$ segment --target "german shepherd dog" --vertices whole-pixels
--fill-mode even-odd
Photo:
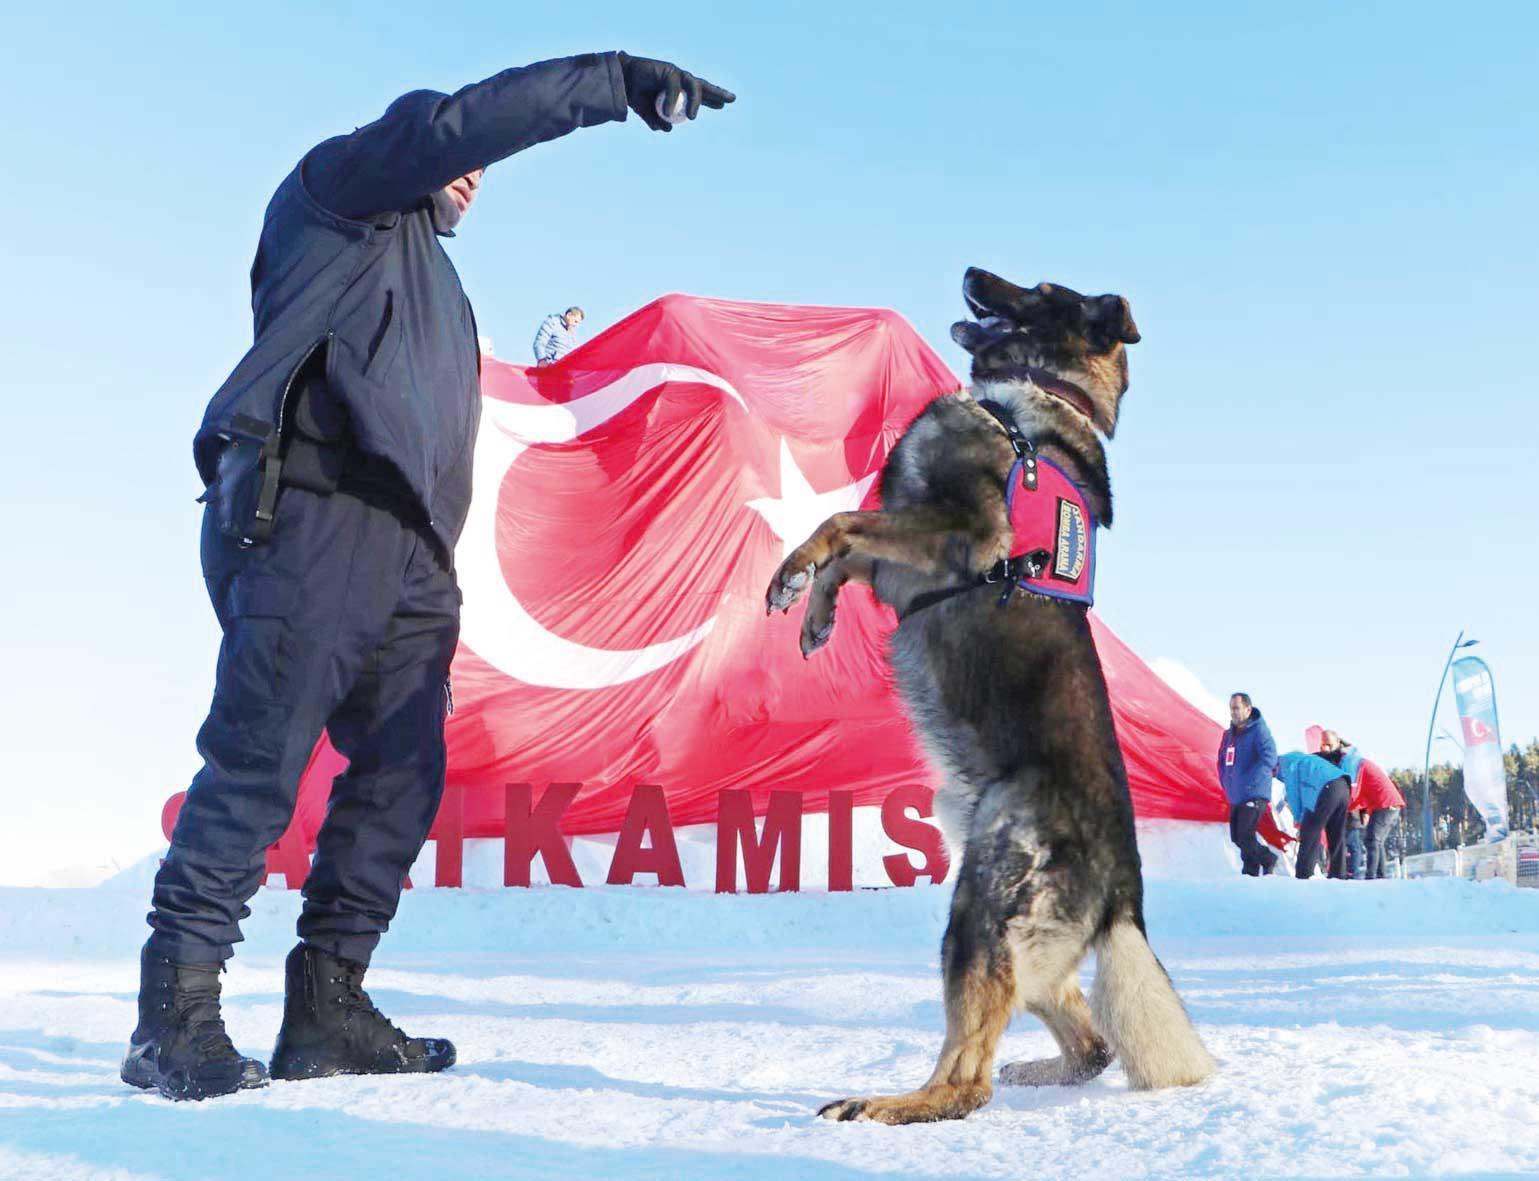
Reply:
[[[888,653],[907,712],[943,783],[935,809],[960,864],[942,953],[947,1034],[934,1073],[920,1089],[905,1094],[842,1099],[820,1109],[824,1118],[896,1124],[962,1118],[990,1100],[995,1048],[1014,1011],[1024,1008],[1044,1021],[1061,1051],[1055,1058],[1006,1064],[998,1076],[1004,1085],[1084,1084],[1118,1056],[1136,1090],[1199,1083],[1216,1068],[1145,936],[1140,861],[1126,776],[1085,604],[1011,586],[1021,568],[998,565],[1013,552],[1007,482],[1019,472],[1018,455],[1047,461],[1077,486],[1095,523],[1111,525],[1112,505],[1102,436],[1112,438],[1128,382],[1125,346],[1141,339],[1125,299],[1115,295],[1088,297],[1046,282],[1027,290],[974,267],[964,277],[964,297],[976,318],[953,326],[952,337],[972,355],[971,390],[936,399],[916,418],[888,456],[881,478],[881,510],[835,514],[784,561],[767,588],[767,611],[784,610],[807,595],[800,647],[809,656],[832,634],[838,590],[849,581],[864,583],[900,616]],[[1098,968],[1088,1005],[1076,969],[1093,948]]]

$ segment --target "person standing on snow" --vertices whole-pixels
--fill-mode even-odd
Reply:
[[[1359,810],[1349,806],[1345,821],[1344,839],[1345,845],[1345,877],[1354,880],[1363,880],[1366,876],[1366,850],[1364,836],[1364,819]]]
[[[1277,864],[1278,854],[1265,846],[1256,835],[1257,825],[1272,799],[1272,770],[1276,762],[1276,746],[1267,724],[1247,693],[1237,692],[1229,700],[1231,725],[1224,733],[1218,752],[1218,774],[1230,806],[1230,835],[1241,856],[1243,874],[1253,877],[1271,873]]]
[[[541,322],[533,342],[533,351],[536,364],[541,366],[553,363],[566,355],[577,346],[576,330],[586,317],[581,307],[572,306],[563,313],[552,313]]]
[[[1363,759],[1359,776],[1360,787],[1358,805],[1369,815],[1365,834],[1367,879],[1382,879],[1388,876],[1389,845],[1405,802],[1403,796],[1387,773],[1372,760]]]
[[[1319,754],[1348,774],[1349,778],[1355,781],[1358,770],[1363,760],[1363,756],[1355,745],[1347,742],[1334,730],[1325,730],[1321,733]]]
[[[1288,806],[1299,822],[1299,850],[1295,876],[1303,880],[1312,876],[1320,854],[1321,834],[1325,835],[1329,852],[1327,873],[1330,878],[1346,878],[1344,830],[1351,792],[1349,779],[1338,767],[1319,755],[1295,751],[1281,755],[1276,773],[1284,783]]]
[[[324,727],[351,765],[336,781],[304,891],[298,943],[286,963],[286,1001],[271,1066],[272,1077],[438,1071],[454,1064],[455,1048],[444,1039],[407,1037],[379,1012],[362,988],[363,975],[437,809],[444,783],[448,669],[458,636],[459,602],[451,555],[468,511],[480,403],[475,319],[439,237],[448,237],[475,198],[487,167],[527,147],[635,113],[654,131],[672,130],[660,109],[683,119],[732,102],[735,96],[663,61],[602,52],[512,68],[450,95],[420,89],[395,100],[377,121],[313,147],[279,186],[268,207],[252,271],[255,343],[212,399],[194,442],[195,461],[207,488],[201,549],[205,579],[223,633],[211,710],[197,738],[204,765],[190,786],[154,886],[150,936],[142,951],[138,1022],[120,1072],[125,1082],[179,1099],[198,1099],[267,1084],[268,1070],[236,1052],[221,1020],[219,975],[263,873],[265,852],[291,822],[301,772]]]
[[[1366,877],[1366,852],[1364,830],[1364,818],[1360,813],[1359,793],[1361,768],[1364,761],[1356,746],[1346,742],[1334,730],[1326,730],[1321,734],[1319,755],[1347,773],[1351,782],[1352,791],[1345,823],[1345,876],[1356,881]]]
[[[1321,755],[1352,777],[1351,807],[1353,816],[1360,812],[1366,818],[1362,836],[1365,871],[1352,876],[1378,880],[1386,877],[1386,845],[1404,804],[1403,797],[1390,778],[1377,764],[1364,757],[1355,745],[1345,741],[1335,731],[1325,731],[1321,738]]]

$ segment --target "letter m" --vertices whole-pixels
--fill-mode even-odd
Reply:
[[[761,834],[756,829],[751,795],[747,790],[733,789],[720,792],[719,801],[716,858],[716,891],[721,893],[737,892],[737,867],[740,849],[748,893],[768,893],[770,876],[777,852],[780,856],[779,891],[799,891],[802,804],[800,792],[775,790],[771,792]]]

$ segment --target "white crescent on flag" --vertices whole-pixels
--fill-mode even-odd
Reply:
[[[475,654],[511,678],[530,685],[585,691],[630,681],[664,667],[698,645],[713,628],[714,618],[674,639],[636,649],[601,649],[578,644],[543,628],[515,598],[503,574],[496,543],[498,503],[502,484],[513,462],[530,446],[570,442],[616,415],[650,391],[670,381],[714,386],[747,410],[737,389],[718,375],[687,365],[652,363],[631,369],[618,379],[570,402],[529,405],[482,397],[483,416],[474,451],[472,503],[454,556],[462,595],[461,640]]]

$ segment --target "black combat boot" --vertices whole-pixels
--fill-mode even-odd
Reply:
[[[301,943],[290,954],[286,962],[286,994],[284,1015],[271,1062],[272,1077],[286,1081],[346,1074],[424,1073],[441,1071],[456,1063],[455,1047],[445,1039],[408,1037],[381,1014],[361,986],[366,967]]]
[[[138,1000],[139,1020],[120,1071],[122,1081],[140,1088],[157,1088],[165,1097],[176,1100],[197,1100],[268,1085],[266,1068],[259,1061],[239,1056],[226,1032],[220,1012],[220,965],[177,964],[154,952],[147,943],[141,954],[141,983]]]

